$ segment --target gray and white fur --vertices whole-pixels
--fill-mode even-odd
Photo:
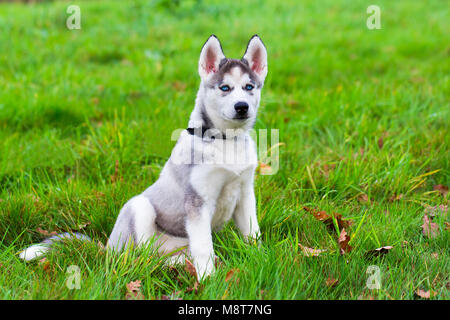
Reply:
[[[253,182],[257,159],[256,147],[249,131],[254,125],[260,101],[261,92],[268,69],[266,48],[260,38],[256,35],[251,38],[242,59],[229,59],[224,56],[219,39],[212,34],[203,46],[199,59],[198,70],[201,80],[193,111],[190,117],[188,128],[194,128],[195,134],[183,130],[174,148],[157,181],[142,193],[129,200],[121,210],[108,241],[107,248],[120,251],[133,242],[139,246],[154,238],[161,253],[166,254],[187,246],[200,280],[214,272],[214,252],[212,238],[212,231],[222,228],[224,224],[232,218],[238,228],[246,239],[259,238],[260,234],[256,211],[256,205]],[[20,253],[20,257],[25,260],[30,260],[42,255],[50,248],[52,242],[68,237],[67,233],[46,240],[40,244],[29,247]],[[200,128],[209,129],[210,134],[203,135]],[[79,238],[83,235],[74,235]]]

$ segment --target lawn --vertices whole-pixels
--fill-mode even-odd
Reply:
[[[68,2],[0,3],[0,299],[126,299],[129,282],[141,280],[140,293],[148,299],[421,299],[416,292],[429,291],[431,299],[450,299],[449,216],[449,73],[449,10],[444,1],[183,1],[72,1],[81,7],[81,30],[66,29]],[[172,130],[186,127],[199,83],[197,65],[201,46],[212,32],[221,39],[226,56],[240,58],[251,35],[258,33],[268,49],[269,73],[265,83],[256,129],[276,129],[279,133],[279,170],[273,175],[256,174],[255,188],[262,239],[260,247],[245,243],[232,222],[214,236],[215,251],[221,261],[216,273],[195,289],[195,280],[183,266],[167,268],[151,248],[142,248],[115,255],[102,249],[123,203],[156,180],[176,141],[171,140]],[[53,232],[78,231],[93,237],[94,243],[70,242],[56,248],[45,260],[25,263],[16,254],[23,248]],[[354,223],[346,227],[352,249],[341,253],[338,224],[328,226],[309,211],[336,212]],[[381,7],[381,29],[368,30],[366,8],[373,3]],[[66,285],[73,264],[81,271],[80,290]],[[379,270],[380,288],[371,290],[366,284],[371,274],[369,265]],[[433,233],[423,233],[424,215],[432,219]],[[327,250],[311,257],[300,247]],[[376,256],[370,251],[385,246],[394,247]]]

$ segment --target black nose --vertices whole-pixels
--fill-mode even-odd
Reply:
[[[238,115],[245,115],[247,113],[249,106],[246,102],[237,102],[234,107]]]

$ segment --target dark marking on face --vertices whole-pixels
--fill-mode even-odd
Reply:
[[[251,81],[253,81],[258,89],[262,87],[262,84],[257,75],[249,66],[249,62],[244,59],[233,59],[223,58],[220,63],[218,71],[215,73],[211,79],[206,85],[209,88],[214,88],[222,83],[224,78],[225,74],[230,73],[232,69],[236,67],[240,68],[243,73],[247,73]]]

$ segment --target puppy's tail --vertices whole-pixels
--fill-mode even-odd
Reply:
[[[23,260],[28,261],[38,258],[45,255],[45,253],[51,250],[53,243],[61,241],[67,239],[78,239],[84,241],[92,241],[90,237],[79,233],[72,233],[67,232],[58,234],[44,240],[40,243],[28,247],[19,253],[19,257]]]

